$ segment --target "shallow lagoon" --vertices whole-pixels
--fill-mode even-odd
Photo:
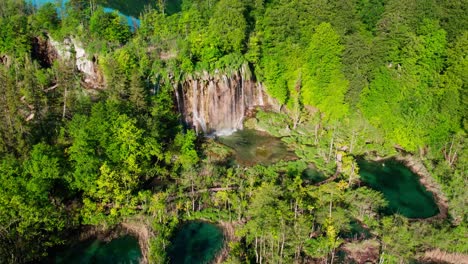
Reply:
[[[384,213],[398,213],[409,218],[427,218],[435,215],[439,213],[438,207],[431,192],[427,191],[419,182],[419,176],[410,171],[405,165],[392,159],[376,162],[359,159],[358,163],[360,170],[361,180],[372,188],[381,192],[389,203],[388,210]]]

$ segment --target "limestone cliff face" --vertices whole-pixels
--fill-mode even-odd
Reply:
[[[97,88],[101,86],[103,82],[102,75],[98,69],[96,62],[90,59],[83,46],[78,40],[71,37],[69,38],[65,38],[63,42],[59,42],[54,40],[49,36],[49,46],[54,48],[58,58],[65,60],[74,60],[74,62],[76,69],[84,74],[84,82],[89,86],[93,88]]]
[[[241,69],[229,75],[225,74],[218,74],[210,75],[206,72],[197,75],[189,76],[175,87],[176,102],[179,110],[183,117],[186,124],[193,127],[199,133],[220,135],[225,134],[229,134],[238,129],[243,129],[243,122],[247,112],[258,106],[266,107],[274,104],[273,100],[267,96],[261,83],[255,82],[252,78],[248,77],[248,66],[244,65]]]

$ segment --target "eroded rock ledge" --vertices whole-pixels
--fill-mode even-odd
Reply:
[[[47,45],[46,43],[49,60],[52,61],[56,59],[59,59],[67,61],[72,61],[78,71],[84,74],[84,81],[85,85],[89,87],[94,89],[102,87],[104,82],[103,76],[99,69],[97,65],[97,60],[95,56],[90,56],[85,50],[82,43],[78,40],[72,37],[67,37],[61,42],[55,40],[50,36],[48,36]]]

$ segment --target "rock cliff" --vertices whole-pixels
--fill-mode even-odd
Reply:
[[[89,60],[89,56],[83,47],[82,43],[75,39],[71,37],[65,38],[63,42],[56,41],[49,36],[49,47],[53,47],[59,59],[68,60],[74,60],[74,62],[76,69],[84,74],[84,81],[89,87],[94,88],[99,88],[101,85],[102,87],[103,79],[102,75],[98,69],[97,64],[94,58]]]
[[[189,76],[179,83],[175,85],[175,95],[178,108],[186,124],[194,128],[199,133],[220,135],[229,134],[238,129],[243,129],[243,122],[247,112],[258,106],[263,107],[271,106],[275,104],[272,99],[268,97],[261,83],[257,82],[250,76],[248,66],[244,65],[241,69],[230,74],[215,73],[213,76],[206,72]]]

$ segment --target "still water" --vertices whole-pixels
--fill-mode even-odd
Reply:
[[[213,260],[223,247],[224,241],[223,231],[215,225],[205,222],[193,221],[185,224],[177,231],[171,242],[171,247],[169,248],[168,255],[170,263],[177,264],[203,264],[212,262]]]
[[[146,6],[150,5],[153,2],[149,0],[133,0],[129,1],[125,0],[98,0],[97,3],[103,6],[105,12],[111,12],[118,11],[120,15],[126,19],[128,25],[133,28],[135,24],[139,26],[140,22],[138,18],[141,12],[143,12]],[[39,7],[46,3],[52,3],[60,5],[64,5],[69,0],[29,0],[35,7]]]
[[[384,197],[388,200],[389,204],[388,209],[385,213],[398,213],[409,218],[427,218],[435,215],[439,213],[437,205],[431,192],[427,191],[419,182],[419,176],[410,171],[404,164],[394,160],[387,160],[379,162],[373,162],[360,159],[358,163],[360,170],[361,180],[370,186],[370,187],[383,193]]]
[[[281,160],[286,160],[295,159],[296,157],[293,152],[289,151],[284,143],[279,138],[273,137],[259,131],[248,129],[237,131],[228,136],[222,136],[217,139],[219,142],[231,148],[235,151],[235,158],[237,163],[247,166],[251,166],[256,164],[267,165],[275,163]]]
[[[91,240],[80,242],[63,250],[51,254],[53,263],[60,264],[89,264],[93,263],[106,264],[137,264],[143,256],[137,240],[135,237],[127,235],[114,239],[109,242],[105,242],[100,240]]]

